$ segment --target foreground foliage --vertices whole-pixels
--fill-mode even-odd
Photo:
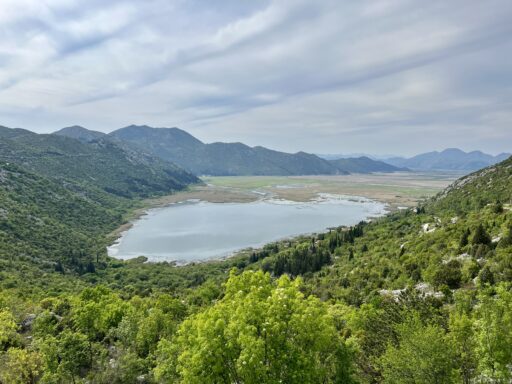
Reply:
[[[167,263],[147,264],[143,257],[125,262],[108,259],[104,254],[105,236],[132,206],[114,198],[104,203],[80,198],[61,185],[13,165],[2,166],[2,197],[7,214],[2,219],[0,250],[0,383],[323,383],[508,383],[512,378],[512,194],[512,159],[463,179],[442,194],[414,210],[400,211],[368,223],[334,229],[326,233],[275,243],[224,261],[177,267]],[[58,205],[55,195],[63,196],[68,204]],[[83,265],[73,269],[73,259]]]
[[[300,291],[300,279],[292,281],[285,275],[273,283],[269,274],[261,272],[246,272],[237,277],[233,271],[226,285],[224,298],[210,308],[184,321],[173,341],[161,340],[158,349],[159,360],[155,371],[157,379],[162,381],[183,378],[183,382],[196,383],[240,382],[247,383],[275,382],[298,383],[331,382],[348,382],[347,375],[350,371],[350,362],[347,351],[326,305],[313,296],[305,297]]]

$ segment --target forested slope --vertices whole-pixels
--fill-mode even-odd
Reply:
[[[84,143],[71,138],[55,135],[36,134],[26,131],[15,131],[4,129],[5,136],[0,133],[0,161],[15,163],[37,174],[57,180],[61,183],[70,183],[78,187],[93,188],[100,189],[108,193],[128,198],[137,197],[147,197],[152,195],[169,193],[185,188],[188,184],[198,182],[196,177],[173,164],[144,153],[111,141],[99,139],[93,143]]]
[[[270,244],[251,254],[243,254],[225,261],[178,267],[165,263],[148,265],[142,258],[125,262],[109,260],[93,264],[95,270],[33,273],[30,286],[21,282],[15,266],[30,270],[30,261],[21,259],[18,248],[7,249],[1,258],[12,266],[0,278],[0,383],[28,382],[61,383],[154,383],[354,383],[508,383],[511,379],[512,349],[512,213],[510,203],[512,187],[511,159],[462,179],[435,198],[412,210],[406,210],[351,227],[341,227],[326,233]],[[36,176],[25,175],[28,190],[63,192]],[[18,169],[3,167],[4,196],[14,201],[18,195],[9,186]],[[88,217],[89,206],[78,223],[67,222],[65,226],[88,229],[95,216]],[[30,197],[29,201],[51,212],[54,202]],[[55,217],[56,225],[69,219]]]

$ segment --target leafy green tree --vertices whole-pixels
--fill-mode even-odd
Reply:
[[[245,272],[238,277],[233,271],[226,285],[225,297],[212,307],[184,321],[173,343],[162,341],[157,352],[156,378],[162,382],[174,381],[177,374],[185,383],[317,383],[350,382],[348,375],[350,365],[345,348],[326,305],[313,296],[305,297],[300,291],[301,280],[292,281],[285,275],[274,283],[268,274],[259,272]]]
[[[501,285],[496,290],[497,295],[493,296],[488,293],[483,293],[479,296],[480,304],[476,309],[476,321],[477,353],[480,372],[483,378],[490,379],[491,382],[509,382],[512,377],[510,369],[512,362],[512,293],[509,286]]]
[[[110,359],[102,359],[98,362],[102,363],[94,375],[95,383],[123,384],[128,383],[146,383],[149,381],[138,379],[142,377],[147,377],[148,372],[147,361],[144,359],[139,357],[135,352],[116,347],[114,356],[109,355]]]
[[[463,384],[470,384],[476,375],[477,363],[477,357],[475,352],[476,342],[474,333],[473,320],[465,313],[455,312],[451,314],[449,321],[449,328],[450,332],[448,337],[454,347],[454,348],[458,370]]]
[[[138,352],[142,356],[146,356],[156,348],[158,342],[163,335],[168,336],[172,333],[169,329],[168,320],[162,310],[154,307],[143,320],[139,324],[139,328],[136,337],[136,344]]]
[[[66,330],[60,334],[58,338],[51,336],[38,342],[39,352],[43,355],[44,367],[42,381],[46,383],[64,383],[71,382],[75,383],[77,378],[87,369],[90,368],[91,362],[90,358],[91,354],[91,347],[86,335]]]
[[[10,348],[0,360],[0,383],[19,384],[32,384],[37,382],[39,377],[42,372],[42,363],[40,355],[36,352],[18,348]]]
[[[512,245],[512,226],[510,226],[507,230],[506,234],[503,237],[500,241],[500,244],[499,242],[500,247],[507,247]]]
[[[397,345],[390,344],[381,359],[383,382],[393,384],[448,384],[457,382],[454,376],[454,354],[451,345],[442,328],[434,324],[423,325],[418,315],[415,315],[397,327],[398,341]]]
[[[117,327],[129,309],[129,304],[120,299],[120,297],[104,287],[98,286],[99,287],[85,289],[80,296],[74,307],[72,318],[77,329],[86,335],[90,341],[102,340],[108,334],[109,330]]]
[[[59,319],[55,314],[47,310],[45,310],[37,316],[33,323],[32,330],[34,335],[38,337],[45,337],[50,335],[57,336],[60,324]]]
[[[0,310],[0,348],[7,346],[13,342],[17,337],[17,331],[18,327],[15,320],[13,315],[10,311],[6,310]]]

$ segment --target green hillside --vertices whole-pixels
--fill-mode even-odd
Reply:
[[[77,271],[84,271],[93,261],[97,262],[99,257],[104,258],[105,234],[114,229],[122,222],[122,216],[130,205],[116,197],[105,194],[92,195],[96,197],[101,196],[101,200],[95,201],[80,193],[76,193],[47,178],[38,176],[12,164],[0,163],[0,199],[1,203],[0,228],[0,260],[3,270],[16,269],[25,264],[39,268],[43,271],[52,272],[60,268],[71,268]]]
[[[125,197],[144,197],[168,193],[185,188],[188,184],[198,182],[196,177],[174,165],[139,151],[129,148],[108,140],[99,140],[92,143],[84,143],[71,138],[55,135],[42,135],[31,133],[26,133],[19,135],[11,135],[7,138],[0,138],[0,160],[17,164],[38,174],[58,180],[62,183],[72,183],[74,187],[98,188],[108,193]]]
[[[512,349],[512,213],[510,203],[512,159],[462,179],[430,201],[413,210],[403,210],[378,219],[324,233],[270,244],[252,253],[246,253],[224,261],[177,267],[167,263],[151,264],[141,258],[124,262],[105,257],[105,236],[136,201],[108,194],[109,200],[95,202],[62,186],[59,180],[36,175],[16,165],[3,163],[0,173],[1,212],[0,335],[0,383],[233,383],[505,383],[511,380]]]

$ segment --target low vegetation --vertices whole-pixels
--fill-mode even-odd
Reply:
[[[18,165],[2,164],[0,174],[2,209],[0,213],[0,383],[473,383],[508,383],[512,378],[512,211],[512,159],[459,180],[451,188],[414,209],[402,210],[371,222],[333,229],[329,232],[270,244],[255,252],[246,252],[228,260],[176,267],[167,263],[151,264],[140,258],[124,262],[108,258],[105,253],[106,236],[136,204],[136,200],[105,194],[105,200],[94,200],[55,180],[29,171]]]

